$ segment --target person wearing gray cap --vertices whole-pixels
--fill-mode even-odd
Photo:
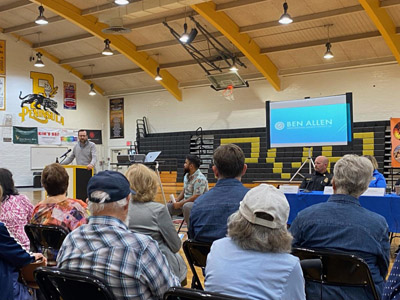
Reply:
[[[271,185],[262,184],[250,190],[240,203],[239,210],[231,215],[228,220],[228,237],[214,241],[207,259],[205,282],[205,290],[251,300],[300,300],[305,299],[304,280],[299,259],[290,254],[292,237],[287,228],[287,222],[289,214],[289,205],[284,194]]]
[[[146,299],[161,299],[170,286],[180,286],[178,278],[173,274],[164,256],[161,252],[156,241],[148,236],[131,232],[128,228],[128,212],[130,196],[136,193],[130,189],[130,184],[123,174],[112,171],[102,171],[90,179],[87,187],[87,191],[89,203],[88,207],[91,214],[88,224],[83,225],[70,233],[64,241],[57,257],[58,268],[86,272],[104,279],[117,299],[141,300]]]

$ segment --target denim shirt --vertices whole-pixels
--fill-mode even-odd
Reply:
[[[349,195],[335,194],[330,197],[326,203],[317,204],[300,211],[290,227],[290,231],[294,238],[292,247],[319,248],[344,252],[349,252],[365,260],[370,269],[378,294],[382,293],[384,283],[384,279],[388,271],[390,246],[388,236],[388,226],[385,219],[381,216],[362,207],[357,199]],[[338,299],[341,297],[344,299],[369,299],[373,296],[361,288],[342,287],[324,286],[324,299]],[[307,283],[306,288],[307,294],[313,299],[313,294],[316,298],[320,292],[320,286],[317,284]]]
[[[219,179],[215,186],[209,191],[197,198],[191,211],[190,220],[189,233],[188,231],[189,238],[204,242],[212,242],[215,240],[225,237],[227,232],[227,220],[230,215],[238,210],[240,202],[249,190],[238,180],[233,178]]]

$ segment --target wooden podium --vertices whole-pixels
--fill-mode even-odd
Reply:
[[[79,165],[63,165],[67,172],[69,176],[69,183],[67,193],[68,197],[75,199],[79,199],[85,201],[86,201],[87,197],[87,185],[89,180],[94,174],[94,170],[87,170],[87,166]]]

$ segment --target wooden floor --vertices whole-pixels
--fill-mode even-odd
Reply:
[[[19,189],[19,192],[28,196],[28,197],[35,206],[39,201],[45,197],[45,193],[43,189],[25,188],[27,189]],[[163,188],[166,200],[168,203],[169,195],[171,194],[178,195],[182,188],[183,184],[174,182],[163,182]],[[394,251],[398,248],[400,240],[400,234],[399,238],[395,238],[391,246],[391,253],[390,257],[389,274],[392,267],[395,257]],[[182,248],[179,253],[180,253],[186,262],[188,271],[186,288],[191,286],[192,274],[191,270],[188,264]],[[160,188],[156,198],[156,202],[164,203],[164,196],[163,198]],[[183,241],[187,240],[187,228],[185,224],[181,233],[184,233]],[[196,272],[200,277],[201,280],[204,284],[204,278],[202,273],[200,269]],[[249,184],[251,185],[244,184],[250,188],[258,184]],[[175,227],[178,229],[179,224],[175,224]]]

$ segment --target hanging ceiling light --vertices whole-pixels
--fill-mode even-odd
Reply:
[[[160,74],[160,67],[157,67],[157,74],[155,78],[156,81],[161,81],[163,79]]]
[[[36,67],[44,67],[45,65],[42,60],[41,57],[42,57],[42,53],[40,52],[38,52],[36,53],[37,59],[34,65]]]
[[[44,15],[44,8],[41,4],[38,8],[39,10],[39,15],[35,21],[36,24],[43,25],[48,24],[48,21]]]
[[[187,29],[188,27],[186,21],[184,24],[184,32],[179,39],[182,43],[186,44],[188,42],[189,38],[189,34],[187,33]]]
[[[126,5],[130,3],[128,0],[114,0],[114,3],[118,5]]]
[[[332,45],[331,45],[330,41],[329,30],[330,26],[334,25],[333,24],[324,25],[327,27],[328,35],[328,40],[326,44],[325,43],[326,51],[323,57],[326,59],[332,59],[334,56],[331,50]]]
[[[287,5],[286,0],[283,5],[284,12],[280,18],[279,21],[280,24],[289,24],[293,22],[293,20],[289,14],[287,13],[288,7],[288,3]]]
[[[232,66],[228,69],[232,72],[235,73],[239,70],[236,65],[236,56],[234,56],[232,60]]]
[[[104,41],[105,47],[103,51],[102,52],[103,55],[110,56],[114,54],[110,47],[110,43],[111,43],[109,39],[105,39]]]
[[[94,84],[92,83],[90,84],[90,88],[89,95],[92,96],[93,96],[97,94],[94,88]]]

